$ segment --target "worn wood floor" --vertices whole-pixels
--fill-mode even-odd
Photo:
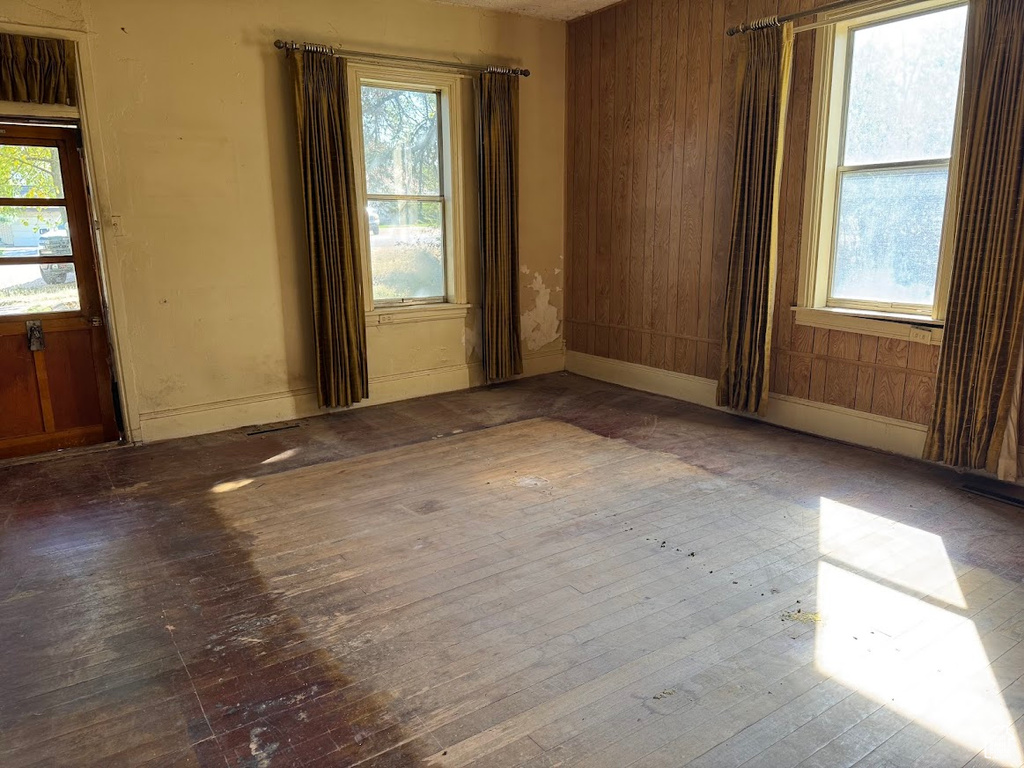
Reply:
[[[249,436],[243,431],[0,468],[0,762],[1,766],[417,766],[645,768],[656,766],[1019,766],[1024,709],[1024,521],[1021,511],[962,494],[955,473],[781,430],[562,373],[507,385],[306,420],[293,429]]]

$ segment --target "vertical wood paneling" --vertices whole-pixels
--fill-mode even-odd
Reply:
[[[649,97],[648,109],[647,178],[645,213],[647,223],[644,246],[644,284],[642,328],[648,330],[654,328],[656,311],[655,302],[655,245],[657,222],[656,210],[658,169],[658,132],[660,112],[660,96],[661,0],[648,0],[651,19],[651,37],[648,51]],[[646,364],[650,364],[650,334],[644,336],[641,359]]]
[[[707,123],[711,13],[711,0],[695,0],[689,6],[688,24],[683,30],[687,51],[687,84],[683,132],[682,215],[680,238],[680,298],[676,316],[676,330],[690,340],[697,336],[701,307],[698,299],[701,286],[701,245],[704,201],[703,188],[707,151]],[[696,372],[695,366],[684,372],[692,374]]]
[[[643,327],[643,308],[646,229],[650,225],[647,204],[648,169],[647,164],[647,141],[649,134],[650,75],[651,13],[651,0],[640,0],[630,4],[636,8],[636,32],[634,48],[632,52],[634,89],[633,132],[630,143],[633,163],[631,205],[629,282],[628,286],[629,304],[627,323],[630,330]],[[641,360],[640,334],[631,331],[629,335],[627,359],[638,364]]]
[[[720,368],[722,315],[731,234],[738,64],[744,38],[725,36],[725,29],[742,21],[814,6],[813,0],[630,0],[569,24],[567,178],[570,231],[567,236],[567,341],[571,349],[716,379]],[[803,33],[796,38],[790,108],[787,123],[780,212],[780,255],[773,336],[772,392],[926,424],[933,402],[938,347],[795,325],[791,308],[797,300],[815,35]]]
[[[655,312],[651,325],[659,334],[669,330],[669,302],[674,296],[676,277],[670,270],[672,259],[672,225],[673,211],[679,211],[673,199],[674,144],[676,77],[676,50],[679,3],[675,0],[662,0],[659,4],[660,30],[661,35],[658,98],[660,104],[657,139],[658,152],[655,221]]]
[[[569,32],[570,50],[568,94],[574,103],[571,146],[572,152],[568,172],[573,181],[570,191],[569,210],[572,229],[570,257],[572,261],[567,267],[567,272],[573,276],[569,286],[572,318],[578,320],[589,319],[588,298],[588,271],[590,263],[591,246],[589,226],[590,205],[580,205],[580,200],[590,197],[590,155],[592,139],[590,128],[591,82],[591,40],[592,20],[588,18],[571,26]]]
[[[599,64],[601,59],[600,40],[600,17],[595,17],[590,20],[590,54],[589,58],[590,98],[589,120],[590,142],[589,166],[591,170],[590,186],[586,192],[589,198],[588,211],[588,278],[587,319],[593,324],[597,319],[596,307],[597,303],[598,267],[600,260],[598,249],[598,203],[601,197],[600,192],[599,152],[600,146],[600,112],[599,105],[601,98]],[[593,341],[595,326],[591,324],[588,328],[586,347],[593,353]]]
[[[672,145],[672,196],[669,253],[668,284],[668,298],[666,328],[673,335],[681,332],[678,315],[687,292],[683,282],[684,278],[681,230],[683,217],[687,207],[683,197],[684,169],[686,162],[686,111],[687,95],[690,89],[689,68],[687,34],[690,3],[677,4],[676,22],[677,26],[676,39],[676,69],[674,103],[674,131]]]
[[[596,320],[599,325],[605,326],[609,323],[612,288],[614,273],[612,266],[614,227],[613,214],[614,208],[615,148],[618,143],[615,124],[616,38],[616,15],[614,8],[599,14],[599,99],[596,105],[599,117],[598,124],[598,174],[597,243]]]
[[[628,283],[630,255],[631,199],[632,185],[632,151],[633,61],[631,53],[635,46],[635,4],[613,7],[616,28],[614,61],[616,66],[614,107],[615,115],[613,150],[613,177],[612,242],[613,250],[610,323],[614,326],[625,326],[628,303],[628,291],[623,289]]]

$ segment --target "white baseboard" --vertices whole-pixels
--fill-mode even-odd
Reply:
[[[770,394],[766,417],[762,421],[803,432],[915,458],[922,457],[927,428],[921,425],[845,408],[782,395]],[[717,382],[713,380],[570,351],[566,355],[566,370],[588,377],[721,410],[715,405]]]
[[[138,442],[149,442],[221,431],[257,424],[266,424],[313,416],[322,412],[318,407],[315,389],[310,387],[141,413],[139,417],[139,434],[133,436]],[[483,385],[483,372],[480,364],[451,366],[379,377],[370,380],[371,397],[351,407],[359,408]],[[524,377],[565,370],[565,352],[557,351],[524,356]]]

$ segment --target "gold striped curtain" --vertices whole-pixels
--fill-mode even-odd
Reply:
[[[773,316],[778,245],[778,219],[785,124],[792,67],[793,29],[791,24],[755,30],[746,35],[747,48],[741,65],[742,81],[738,110],[737,150],[734,183],[732,233],[724,319],[721,370],[717,393],[717,405],[764,415],[768,395],[771,329]]]
[[[361,220],[355,193],[355,180],[350,139],[347,129],[348,103],[346,62],[342,58],[307,50],[290,52],[293,67],[308,250],[311,271],[318,395],[320,407],[345,407],[368,396],[365,319],[358,229]]]
[[[988,470],[1007,480],[1016,478],[1017,448],[1016,412],[1020,399],[1022,356],[1024,349],[1024,83],[1024,4],[1019,0],[971,0],[968,24],[964,106],[952,278],[938,373],[935,408],[926,441],[925,458],[960,467]]]
[[[518,77],[504,73],[486,72],[481,75],[478,92],[479,162],[480,188],[480,225],[483,305],[484,371],[487,382],[503,381],[522,373],[519,303],[518,204]]]
[[[44,104],[77,105],[77,89],[75,69],[75,49],[72,41],[60,39],[42,38],[10,34],[0,34],[0,100]]]

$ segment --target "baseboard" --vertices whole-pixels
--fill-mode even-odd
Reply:
[[[221,431],[257,424],[266,424],[313,416],[322,412],[318,407],[315,389],[310,387],[140,413],[140,435],[133,436],[137,442],[149,442]],[[370,380],[371,397],[353,406],[360,408],[483,385],[483,373],[480,364],[449,366],[377,377]],[[560,350],[524,356],[524,377],[565,370],[565,353]]]
[[[922,425],[845,408],[772,393],[769,398],[767,414],[761,421],[803,432],[915,458],[922,457],[926,431]],[[721,410],[715,403],[717,383],[713,380],[570,351],[566,355],[566,370],[584,376]]]

